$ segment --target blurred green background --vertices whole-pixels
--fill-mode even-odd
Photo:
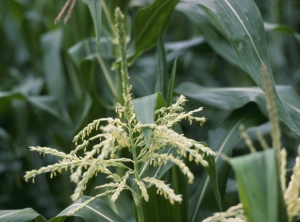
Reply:
[[[71,203],[70,197],[74,187],[69,181],[68,175],[64,173],[51,180],[48,175],[42,175],[36,178],[35,184],[25,182],[23,178],[25,171],[38,168],[57,161],[48,156],[44,157],[29,151],[29,146],[45,146],[68,152],[73,149],[72,138],[80,128],[97,118],[114,115],[113,106],[118,100],[108,83],[103,67],[107,70],[113,83],[117,84],[117,77],[110,68],[114,59],[114,50],[109,41],[109,33],[104,32],[101,44],[103,66],[99,66],[97,58],[92,56],[92,52],[96,50],[94,25],[88,8],[82,1],[78,0],[68,24],[60,23],[55,26],[54,21],[65,1],[57,0],[0,0],[0,209],[15,209],[31,207],[47,218],[54,216]],[[193,82],[206,87],[240,87],[255,86],[250,77],[233,61],[226,51],[218,52],[219,43],[207,38],[210,34],[208,26],[221,40],[225,39],[209,24],[209,20],[204,14],[196,25],[183,11],[183,7],[178,6],[172,16],[168,30],[164,37],[169,74],[176,56],[178,60],[175,89],[182,82]],[[300,4],[298,0],[256,1],[265,22],[266,35],[269,53],[276,84],[292,86],[295,91],[300,94]],[[145,96],[154,92],[156,75],[156,47],[141,55],[129,69],[135,97]],[[202,114],[209,120],[203,128],[185,123],[181,126],[188,137],[209,143],[209,133],[218,129],[218,124],[231,115],[232,109],[219,109],[200,102],[193,98],[186,109],[204,106]],[[284,135],[283,142],[292,155],[299,142],[294,133],[289,131],[286,126],[282,126]],[[132,0],[129,5],[129,24],[138,9],[149,4],[146,0]],[[241,141],[235,145],[234,155],[248,152]],[[236,188],[232,192],[227,188],[227,205],[234,204]],[[264,134],[268,133],[268,123],[259,127]],[[296,116],[294,119],[299,129],[300,117]],[[264,118],[262,123],[267,122]],[[257,118],[261,118],[259,113]]]

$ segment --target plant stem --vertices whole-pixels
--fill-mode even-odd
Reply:
[[[137,150],[134,144],[134,138],[132,126],[131,119],[133,115],[133,106],[131,100],[131,88],[129,85],[129,75],[127,67],[126,46],[126,38],[124,26],[124,16],[119,8],[116,8],[115,13],[116,20],[117,42],[119,46],[119,50],[121,57],[121,67],[122,87],[124,103],[125,111],[124,109],[124,114],[127,121],[128,128],[128,132],[130,139],[130,146],[129,150],[131,151],[133,155],[134,171],[134,175],[136,180],[140,181],[138,161],[137,156],[138,158]],[[141,202],[141,196],[142,198],[141,190],[137,187],[137,193],[132,193],[133,195],[137,210],[138,222],[144,222],[144,214]]]

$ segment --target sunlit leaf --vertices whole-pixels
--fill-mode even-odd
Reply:
[[[279,174],[276,156],[274,149],[266,151],[244,156],[233,158],[230,162],[234,170],[236,177],[240,199],[244,209],[246,218],[248,222],[265,221],[272,221],[276,222],[284,221],[288,221],[287,214],[279,179]]]

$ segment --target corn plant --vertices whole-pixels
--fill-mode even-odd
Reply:
[[[177,166],[183,174],[187,176],[189,183],[193,183],[194,178],[193,174],[183,160],[183,158],[188,157],[189,161],[193,161],[206,167],[212,168],[207,160],[211,159],[216,154],[203,144],[179,134],[172,129],[174,125],[184,119],[199,122],[201,126],[205,121],[205,117],[196,117],[192,115],[202,110],[202,108],[191,111],[187,113],[183,112],[183,106],[186,101],[185,96],[180,96],[175,103],[168,107],[163,107],[155,111],[156,120],[152,123],[148,123],[144,124],[137,119],[131,95],[131,87],[128,83],[129,76],[127,68],[126,45],[126,37],[124,27],[124,16],[118,7],[116,10],[116,34],[121,56],[120,69],[122,76],[122,84],[124,105],[116,105],[116,111],[120,118],[102,118],[94,121],[87,126],[74,137],[74,142],[77,147],[68,154],[63,153],[51,148],[41,147],[31,147],[31,150],[36,151],[44,155],[48,154],[62,158],[59,162],[39,169],[27,172],[25,176],[26,180],[33,179],[38,174],[50,172],[51,178],[66,168],[72,171],[70,179],[77,184],[72,200],[76,201],[82,196],[89,180],[93,177],[100,173],[105,174],[112,182],[97,186],[96,189],[102,190],[100,193],[86,201],[76,209],[68,213],[71,215],[97,198],[111,194],[111,200],[115,202],[123,190],[129,190],[133,198],[137,211],[137,221],[145,221],[142,204],[142,200],[149,201],[149,196],[147,189],[152,186],[155,186],[158,194],[163,195],[172,205],[176,202],[181,202],[182,198],[180,194],[175,194],[174,190],[162,180],[154,176],[149,176],[143,172],[148,170],[149,166],[161,167],[169,162]],[[119,157],[118,152],[123,149],[128,149],[132,158]],[[120,168],[125,170],[123,175],[118,174],[119,171],[114,172],[110,168]],[[93,136],[87,139],[94,130],[101,130],[101,133]],[[89,144],[100,139],[100,141],[89,150]],[[82,149],[84,152],[83,157],[78,154]],[[101,122],[106,122],[107,126],[102,126]],[[171,148],[165,151],[166,146]],[[133,167],[128,166],[129,162]],[[147,129],[148,132],[143,131]]]
[[[299,143],[299,80],[298,76],[299,66],[299,6],[297,2],[276,3],[270,0],[255,3],[251,0],[107,0],[21,1],[0,1],[0,37],[0,71],[6,75],[0,75],[0,209],[21,209],[0,211],[0,221],[46,221],[39,212],[52,222],[65,220],[67,216],[80,217],[87,221],[241,221],[295,221],[298,215],[298,160],[293,163],[298,154],[295,148]],[[27,180],[34,180],[34,184],[24,182],[24,173]],[[256,140],[255,131],[262,131]],[[115,8],[120,10],[115,17]],[[268,149],[271,140],[273,149]],[[241,140],[243,136],[246,146]]]

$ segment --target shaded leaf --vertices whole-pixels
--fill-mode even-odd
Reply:
[[[150,6],[139,10],[136,14],[134,21],[134,39],[135,53],[129,60],[130,64],[145,51],[152,47],[156,44],[159,33],[163,34],[167,29],[170,18],[175,6],[180,0],[155,0]]]
[[[101,38],[100,42],[102,44],[99,50],[97,50],[96,45],[96,40],[92,39],[86,39],[79,42],[70,48],[68,52],[78,69],[79,67],[79,74],[75,76],[73,81],[76,86],[80,100],[83,100],[84,94],[88,93],[94,98],[92,99],[97,99],[100,103],[110,109],[112,109],[114,102],[118,95],[115,84],[115,74],[111,71],[109,67],[114,58],[112,52],[111,44],[107,38]],[[83,91],[87,90],[87,92]]]
[[[289,27],[285,25],[277,24],[266,22],[264,22],[264,26],[266,31],[276,31],[282,33],[290,34],[290,35],[294,36],[298,43],[299,45],[300,43],[300,35],[299,33],[294,31]]]
[[[67,125],[69,125],[59,112],[58,110],[60,110],[57,104],[53,98],[54,97],[46,96],[29,96],[22,94],[24,93],[9,91],[11,92],[0,92],[0,101],[1,107],[8,102],[10,102],[16,100],[27,101],[32,105],[37,108],[53,116],[59,120],[63,123]]]
[[[204,161],[205,159],[207,161],[209,165],[206,167],[205,168],[208,174],[210,183],[211,186],[218,205],[220,211],[222,211],[221,198],[218,186],[218,181],[217,174],[216,170],[215,157],[210,155],[208,155],[204,157]]]
[[[82,40],[77,43],[70,48],[69,47],[68,52],[76,66],[79,67],[82,60],[86,59],[85,58],[98,52],[105,58],[114,58],[112,51],[113,51],[112,46],[108,38],[102,37],[100,40],[101,47],[97,51],[97,43],[95,38],[90,38]]]
[[[43,65],[46,83],[49,94],[53,96],[59,103],[61,107],[64,107],[65,105],[64,101],[65,97],[66,82],[65,77],[62,70],[62,63],[60,54],[62,47],[62,31],[59,29],[42,35],[41,42],[44,56],[43,61]]]
[[[174,203],[176,210],[175,212],[179,215],[180,219],[181,222],[186,221],[188,221],[189,201],[189,186],[188,181],[186,177],[177,166],[173,166],[171,170],[170,176],[171,178],[171,187],[174,189],[175,193],[183,195],[182,196],[182,200],[184,200],[180,203]]]
[[[149,195],[149,202],[145,202],[143,199],[143,207],[145,219],[145,221],[165,222],[168,221],[176,222],[180,222],[180,217],[179,213],[176,208],[175,205],[171,205],[168,199],[165,199],[164,196],[158,195],[157,192],[156,187],[152,186],[147,191]]]
[[[243,107],[234,111],[227,117],[225,121],[218,125],[215,129],[210,131],[208,143],[209,147],[216,151],[218,153],[222,153],[231,157],[233,146],[240,140],[239,127],[242,123],[246,129],[261,124],[266,121],[259,111],[256,105],[251,103]],[[192,186],[195,186],[195,192],[191,193],[189,205],[189,221],[195,222],[197,221],[201,221],[214,213],[218,211],[218,205],[216,201],[212,196],[214,195],[212,188],[209,185],[209,178],[207,173],[203,173],[194,183]],[[227,177],[229,170],[229,165],[217,155],[215,159],[218,179],[218,187],[222,199],[225,192]]]

